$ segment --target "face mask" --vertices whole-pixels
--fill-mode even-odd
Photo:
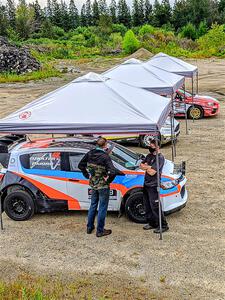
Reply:
[[[149,150],[149,151],[152,155],[156,150],[156,149],[151,147],[150,145]]]

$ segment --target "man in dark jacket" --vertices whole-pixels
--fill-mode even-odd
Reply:
[[[114,167],[111,159],[108,153],[108,146],[106,138],[99,138],[97,142],[96,148],[88,152],[79,163],[78,167],[82,172],[85,177],[89,179],[89,184],[92,189],[91,204],[88,213],[87,233],[91,234],[94,229],[94,222],[97,211],[97,207],[98,209],[98,214],[97,229],[96,236],[100,237],[108,235],[112,233],[112,230],[108,230],[104,229],[109,200],[110,190],[110,184],[114,179],[118,175],[125,175]],[[98,202],[100,207],[98,208]]]
[[[153,229],[155,233],[160,233],[159,222],[159,204],[158,200],[157,181],[157,176],[156,153],[156,140],[151,140],[149,147],[149,152],[150,152],[142,162],[140,168],[145,171],[145,176],[143,192],[143,198],[145,206],[146,211],[146,215],[148,224],[143,227],[144,230],[148,230]],[[161,178],[162,171],[165,160],[164,156],[160,153],[158,145],[159,168],[160,178]],[[163,212],[161,210],[162,222],[162,232],[167,231],[169,228]]]

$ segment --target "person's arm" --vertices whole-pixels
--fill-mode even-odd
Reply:
[[[89,179],[89,177],[90,177],[88,172],[87,170],[88,154],[87,152],[85,155],[81,160],[78,165],[78,167],[81,171],[83,174],[85,178]]]
[[[156,161],[155,161],[152,166],[151,169],[147,170],[147,172],[150,176],[154,176],[157,172],[157,166]],[[163,156],[159,156],[159,170],[162,169],[164,164],[165,160]]]
[[[109,156],[106,156],[105,161],[106,173],[107,171],[108,176],[107,180],[110,184],[112,182],[117,175],[125,176],[125,174],[116,168],[115,168],[111,159]]]
[[[147,155],[146,158],[141,162],[140,167],[141,170],[146,171],[150,168],[152,167],[148,165],[147,160]]]

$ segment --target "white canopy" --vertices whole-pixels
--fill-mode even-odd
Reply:
[[[166,71],[179,75],[187,77],[193,77],[196,73],[198,69],[197,67],[182,60],[168,55],[163,53],[159,53],[153,57],[145,63],[149,66],[154,66]]]
[[[170,95],[174,93],[183,85],[184,81],[184,77],[167,72],[160,69],[154,66],[149,65],[139,60],[135,59],[129,59],[123,63],[103,73],[103,75],[108,77],[128,84],[133,86],[142,88],[159,94]]]
[[[50,93],[32,102],[21,109],[0,120],[0,132],[15,133],[74,133],[78,134],[121,133],[145,133],[158,131],[164,123],[169,113],[171,105],[170,100],[166,98],[149,92],[102,76],[94,73],[89,73]]]

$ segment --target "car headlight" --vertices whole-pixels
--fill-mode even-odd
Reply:
[[[207,105],[210,106],[214,106],[214,103],[212,102],[208,102]]]
[[[179,180],[172,180],[174,181],[170,181],[161,183],[161,188],[165,190],[170,189],[171,189],[175,186],[179,184]]]

